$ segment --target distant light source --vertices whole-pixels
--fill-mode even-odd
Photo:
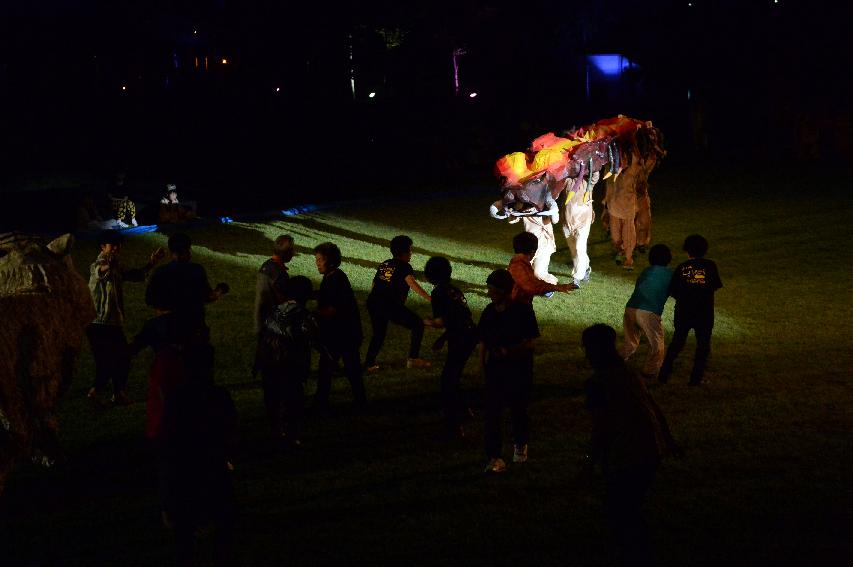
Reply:
[[[275,90],[275,92],[280,92],[281,88],[280,90],[280,87],[276,87]]]
[[[122,85],[121,88],[121,90],[126,91],[127,89],[128,88],[124,85]]]
[[[374,92],[370,92],[368,96],[370,98],[374,98],[376,95],[376,93]]]
[[[199,34],[198,33],[198,32],[195,28],[193,31],[194,36],[195,35]]]
[[[478,96],[478,94],[479,93],[473,92],[469,94],[470,99],[471,98],[474,98]]]
[[[227,58],[222,58],[221,63],[224,65],[226,65],[228,62]]]
[[[620,54],[597,54],[587,56],[587,62],[593,66],[599,72],[608,77],[615,77],[621,75],[624,70],[634,67],[634,63],[624,56]]]

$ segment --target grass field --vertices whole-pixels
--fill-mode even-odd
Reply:
[[[601,321],[620,329],[624,305],[647,259],[638,256],[636,272],[622,273],[597,222],[591,234],[592,283],[575,293],[534,301],[542,335],[537,346],[530,462],[496,478],[483,476],[482,421],[466,424],[467,439],[450,447],[431,440],[441,424],[437,395],[440,365],[429,371],[404,369],[408,334],[394,326],[380,356],[383,372],[366,379],[372,410],[366,415],[350,416],[348,384],[335,380],[333,417],[308,417],[302,450],[297,454],[274,454],[265,448],[266,425],[259,384],[251,379],[251,318],[255,273],[279,233],[293,234],[300,253],[291,263],[291,272],[319,281],[310,249],[328,239],[342,247],[345,269],[363,306],[376,263],[388,258],[387,239],[399,233],[409,234],[416,244],[412,264],[419,272],[430,255],[447,256],[477,318],[486,304],[485,275],[509,261],[512,237],[520,228],[487,218],[490,193],[333,209],[272,222],[208,226],[192,231],[195,259],[207,268],[211,282],[228,281],[232,293],[207,311],[217,355],[217,381],[230,389],[240,415],[243,447],[236,471],[240,513],[236,554],[240,564],[493,565],[497,564],[608,565],[614,560],[601,519],[602,485],[585,485],[577,479],[589,429],[581,387],[589,372],[578,344],[582,328]],[[853,200],[849,173],[723,170],[665,164],[653,180],[653,241],[666,243],[677,252],[685,235],[698,231],[708,238],[725,286],[719,293],[707,387],[687,388],[692,338],[669,385],[652,389],[685,453],[683,459],[666,461],[659,472],[649,510],[656,549],[662,565],[830,565],[853,560],[851,498],[851,371],[853,367],[853,305],[849,244]],[[62,440],[69,459],[52,469],[20,467],[7,484],[0,535],[5,558],[15,564],[159,564],[170,562],[170,534],[159,523],[152,454],[142,438],[148,353],[136,360],[130,382],[136,405],[96,412],[83,399],[94,369],[86,347],[75,384],[61,407]],[[141,264],[152,248],[166,242],[162,234],[130,238],[123,253],[126,265]],[[148,317],[141,284],[126,284],[130,336]],[[464,387],[476,406],[482,387],[473,358],[464,375]],[[75,265],[83,272],[95,256],[95,245],[84,241],[74,252]],[[563,247],[552,259],[553,272],[566,281],[569,255]],[[409,306],[427,316],[428,304],[414,296]],[[664,313],[666,333],[672,334],[672,302]],[[430,345],[436,332],[428,330],[423,344]],[[632,363],[639,365],[645,354],[643,346]],[[211,561],[210,545],[201,559]]]

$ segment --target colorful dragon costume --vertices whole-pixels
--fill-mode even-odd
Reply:
[[[638,185],[647,188],[648,176],[664,153],[661,132],[649,121],[642,121],[621,115],[566,132],[566,138],[547,133],[533,140],[528,151],[510,153],[497,160],[494,173],[501,179],[501,198],[490,206],[490,215],[497,219],[508,219],[512,222],[531,217],[547,218],[549,223],[559,223],[572,253],[573,263],[572,277],[576,284],[587,280],[591,272],[586,247],[590,226],[594,220],[592,191],[599,179],[619,179],[620,175],[630,172],[626,177],[635,193]],[[534,258],[534,271],[547,274],[548,229],[540,238],[540,248],[545,245],[541,259]],[[562,198],[562,208],[555,203]],[[549,231],[553,242],[553,228]]]

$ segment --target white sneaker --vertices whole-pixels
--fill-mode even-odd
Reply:
[[[131,221],[131,224],[133,227],[137,227],[138,225],[138,223],[134,216]]]
[[[484,470],[485,473],[500,473],[505,472],[507,467],[505,461],[500,458],[494,458],[489,461]]]
[[[514,445],[513,463],[525,463],[528,459],[528,444],[520,445]]]
[[[129,228],[129,225],[120,220],[118,220],[115,222],[115,226],[119,229],[124,229]]]

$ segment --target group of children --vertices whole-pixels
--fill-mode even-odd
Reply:
[[[362,373],[380,371],[377,361],[390,322],[411,330],[407,368],[429,368],[431,364],[419,356],[425,326],[443,330],[433,349],[448,348],[440,380],[445,440],[464,437],[463,418],[471,411],[461,397],[460,381],[467,362],[477,346],[484,385],[483,396],[486,473],[505,472],[501,424],[504,411],[510,410],[513,442],[512,463],[527,462],[530,431],[527,409],[533,382],[534,342],[540,335],[532,298],[576,290],[574,284],[554,284],[539,279],[530,263],[537,250],[536,236],[524,231],[513,238],[514,255],[507,268],[494,270],[486,280],[489,302],[476,324],[463,292],[452,283],[452,266],[444,256],[433,256],[426,263],[423,273],[434,289],[428,294],[413,277],[411,237],[400,235],[390,241],[391,258],[378,265],[366,303],[373,333],[364,362],[359,353],[363,338],[360,311],[349,279],[341,269],[342,255],[337,245],[328,241],[313,248],[317,270],[323,279],[317,291],[305,275],[290,276],[287,264],[296,254],[293,238],[285,234],[275,240],[273,254],[258,270],[255,309],[256,352],[254,369],[261,374],[265,403],[274,440],[290,448],[300,445],[304,408],[304,385],[310,373],[312,349],[320,353],[314,406],[319,411],[328,411],[332,376],[340,361],[352,388],[355,408],[363,408],[367,401]],[[194,526],[212,516],[223,534],[218,540],[226,554],[234,515],[230,457],[235,441],[236,412],[227,390],[213,385],[213,354],[203,306],[228,292],[227,284],[210,287],[204,268],[191,261],[191,241],[186,234],[175,234],[168,240],[172,261],[149,276],[145,300],[156,312],[129,345],[124,334],[123,281],[142,281],[167,252],[157,248],[143,268],[126,270],[119,261],[122,241],[119,233],[109,232],[101,236],[99,256],[91,266],[90,287],[98,316],[88,329],[97,372],[89,397],[100,406],[107,380],[114,380],[114,404],[130,403],[126,390],[130,357],[149,346],[156,352],[149,380],[146,433],[156,445],[164,521],[175,528],[179,554],[192,553]],[[649,252],[650,266],[640,274],[624,312],[624,342],[617,352],[615,330],[602,324],[585,329],[582,340],[595,374],[587,384],[588,406],[594,419],[590,461],[600,460],[607,479],[611,520],[625,550],[636,545],[642,554],[647,537],[637,535],[643,494],[648,490],[660,457],[677,450],[662,414],[639,379],[624,363],[636,350],[643,333],[651,346],[641,375],[666,384],[691,328],[696,332],[697,350],[689,385],[701,385],[714,321],[714,292],[722,286],[715,263],[705,257],[709,243],[700,235],[690,235],[683,244],[689,258],[670,272],[671,252],[664,244],[654,245]],[[669,296],[675,297],[675,334],[664,357],[661,313]],[[411,290],[431,303],[432,317],[421,318],[404,304]],[[310,312],[306,304],[313,299],[318,307]],[[618,445],[630,437],[637,443]]]
[[[537,250],[536,237],[524,231],[513,238],[514,254],[506,270],[496,270],[486,281],[491,302],[476,325],[462,291],[451,283],[452,267],[446,257],[430,257],[423,273],[434,287],[430,295],[417,283],[411,263],[413,241],[406,235],[397,236],[390,241],[391,258],[378,265],[366,303],[371,322],[372,335],[363,364],[359,355],[363,337],[360,313],[351,284],[340,266],[342,259],[339,247],[327,241],[314,248],[315,262],[323,281],[316,292],[307,276],[289,277],[287,265],[296,252],[292,237],[284,235],[275,240],[273,255],[258,271],[255,308],[255,329],[258,339],[255,367],[262,377],[265,403],[273,436],[289,445],[300,445],[304,390],[310,370],[311,350],[319,351],[318,383],[314,401],[316,410],[328,410],[332,376],[340,361],[353,392],[355,405],[360,408],[367,404],[363,374],[378,372],[377,358],[391,322],[411,331],[407,368],[429,368],[432,364],[419,356],[425,326],[444,330],[435,347],[447,346],[447,355],[441,375],[441,395],[446,437],[463,436],[462,420],[468,409],[459,394],[462,370],[479,342],[480,360],[486,382],[486,450],[491,470],[501,470],[499,422],[503,406],[512,408],[515,443],[514,460],[526,459],[527,419],[524,407],[532,381],[533,340],[540,335],[532,305],[533,297],[574,291],[574,284],[553,284],[538,278],[530,263]],[[690,235],[683,244],[689,258],[672,271],[667,267],[673,258],[670,249],[659,243],[649,250],[650,266],[641,273],[624,312],[624,339],[620,354],[625,361],[636,351],[642,333],[650,344],[642,374],[666,384],[691,328],[696,332],[697,350],[689,385],[700,385],[710,349],[714,292],[722,286],[715,264],[704,258],[709,243],[699,235]],[[162,248],[154,251],[147,266],[130,271],[117,262],[121,247],[120,234],[110,231],[101,237],[101,252],[91,268],[90,286],[98,315],[88,330],[96,365],[96,379],[88,397],[101,406],[106,403],[101,396],[109,378],[114,381],[113,403],[130,403],[126,391],[129,355],[148,344],[155,345],[157,324],[171,317],[152,320],[128,350],[124,331],[123,281],[143,281],[150,270],[166,254]],[[189,294],[203,295],[211,291],[201,267],[191,263],[180,264],[183,287],[206,288]],[[676,297],[674,337],[665,356],[661,315],[668,296]],[[432,304],[432,317],[422,318],[404,304],[411,290]],[[318,308],[310,313],[305,304],[314,298]],[[176,298],[177,304],[191,303],[195,300]],[[194,271],[181,267],[189,264],[198,268]],[[175,309],[157,312],[162,317]],[[201,299],[195,309],[204,311]]]

